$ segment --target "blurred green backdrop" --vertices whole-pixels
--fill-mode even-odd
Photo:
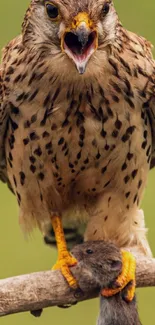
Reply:
[[[15,199],[4,184],[0,184],[0,195],[1,199],[0,204],[1,207],[0,214],[0,277],[3,278],[13,276],[20,274],[50,269],[56,258],[56,252],[43,245],[41,234],[37,233],[33,235],[32,239],[27,242],[24,238],[18,225],[18,210]],[[72,324],[76,325],[83,324],[95,325],[96,318],[98,310],[98,299],[83,303],[68,310],[63,310],[56,308],[52,308],[46,309],[40,319],[35,319],[28,313],[9,316],[0,319],[0,325],[51,325]],[[155,22],[154,18],[155,8],[155,1],[151,0],[147,1],[143,0],[116,0],[115,4],[122,22],[127,28],[144,36],[150,40],[155,46]],[[4,1],[0,0],[0,48],[2,48],[7,42],[20,33],[20,27],[24,13],[29,3],[29,0],[10,0]],[[155,254],[155,206],[154,199],[155,185],[153,188],[153,179],[155,176],[155,171],[150,171],[148,186],[143,203],[147,225],[149,229],[149,240],[153,251]],[[155,308],[154,304],[155,298],[155,288],[150,289],[144,289],[138,290],[138,295],[139,307],[142,323],[145,325],[151,325],[155,324]]]

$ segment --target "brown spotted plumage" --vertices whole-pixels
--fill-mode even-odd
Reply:
[[[154,63],[151,52],[151,45],[143,38],[124,29],[119,20],[111,1],[105,0],[55,0],[51,2],[60,10],[56,21],[47,16],[47,1],[39,0],[32,0],[24,20],[22,35],[11,41],[3,51],[3,55],[0,72],[0,99],[1,103],[0,114],[0,177],[9,184],[16,196],[19,206],[19,218],[21,226],[28,231],[37,225],[45,235],[53,215],[58,214],[67,225],[74,228],[81,224],[86,224],[85,240],[111,239],[122,247],[129,245],[139,247],[145,254],[151,254],[147,243],[145,226],[142,213],[139,209],[148,176],[149,168],[154,166],[155,152],[155,103],[154,90],[155,82]],[[77,24],[79,24],[77,35],[75,31]],[[88,51],[90,56],[87,61]]]

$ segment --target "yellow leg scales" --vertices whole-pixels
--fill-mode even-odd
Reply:
[[[136,283],[135,280],[136,262],[134,257],[131,253],[126,251],[122,251],[122,272],[116,281],[116,285],[119,286],[115,289],[109,289],[107,288],[102,290],[101,294],[106,297],[109,297],[114,295],[121,291],[123,289],[131,282],[131,284],[128,289],[126,298],[128,301],[132,301],[134,297],[135,293],[135,287]]]
[[[51,218],[51,220],[52,224],[55,235],[57,245],[58,253],[58,259],[56,263],[53,267],[52,269],[55,270],[60,269],[63,275],[68,283],[70,287],[77,288],[77,282],[75,278],[73,276],[69,268],[69,267],[73,266],[77,264],[77,260],[72,256],[71,255],[68,251],[66,242],[62,225],[61,219],[59,216],[55,216]]]

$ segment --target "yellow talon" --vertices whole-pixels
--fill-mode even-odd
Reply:
[[[126,251],[122,251],[122,272],[116,281],[117,288],[115,289],[109,289],[107,288],[102,290],[101,294],[106,297],[109,297],[114,295],[121,291],[121,290],[127,286],[127,284],[131,283],[131,284],[127,290],[127,293],[126,300],[131,301],[133,300],[135,293],[135,284],[136,286],[135,278],[136,262],[134,257],[131,253]]]
[[[68,251],[63,229],[61,219],[59,216],[55,216],[51,218],[53,229],[55,233],[56,243],[57,241],[58,256],[58,260],[52,269],[55,270],[60,269],[64,277],[68,283],[70,287],[77,288],[78,286],[76,279],[73,276],[69,268],[77,264],[77,261]]]

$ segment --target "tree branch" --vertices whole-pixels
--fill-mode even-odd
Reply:
[[[89,270],[80,266],[80,261],[77,266],[72,268],[72,272],[78,280],[82,292],[78,291],[74,291],[69,288],[60,272],[58,271],[50,271],[28,274],[2,280],[0,280],[0,316],[27,311],[39,310],[46,307],[70,304],[97,297],[99,294],[99,290],[96,286]],[[155,259],[150,259],[140,256],[136,256],[137,264],[136,276],[137,280],[137,287],[142,287],[155,286]]]

